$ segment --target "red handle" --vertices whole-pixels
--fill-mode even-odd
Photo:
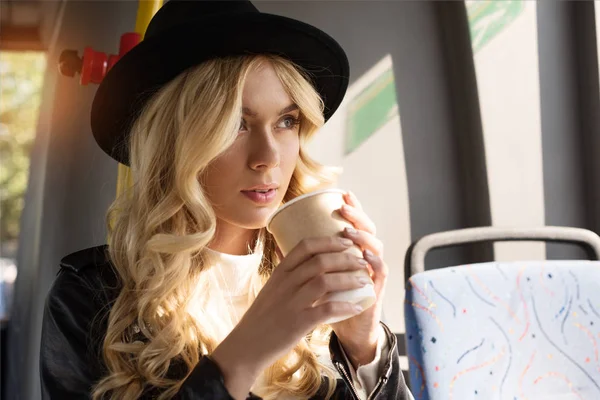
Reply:
[[[137,45],[141,40],[141,34],[134,32],[130,32],[122,35],[120,39],[119,54],[107,56],[105,52],[99,52],[90,47],[86,47],[82,58],[79,58],[76,51],[70,50],[63,51],[59,62],[59,69],[62,75],[73,77],[76,72],[80,73],[80,84],[85,86],[91,83],[99,84],[107,73],[116,63],[119,59]]]

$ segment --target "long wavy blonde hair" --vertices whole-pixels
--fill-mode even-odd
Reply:
[[[106,397],[132,399],[152,391],[160,399],[172,398],[203,355],[210,355],[219,344],[216,332],[223,321],[204,307],[195,308],[195,313],[188,312],[193,304],[206,305],[210,296],[216,289],[209,265],[203,261],[203,252],[215,234],[216,216],[199,179],[208,164],[234,143],[241,118],[243,88],[248,72],[265,61],[271,64],[285,89],[301,111],[299,158],[284,200],[288,201],[320,185],[334,183],[338,170],[319,165],[306,154],[305,144],[323,124],[323,102],[310,83],[307,73],[284,58],[263,55],[233,57],[210,60],[183,72],[154,95],[137,118],[130,136],[130,160],[134,183],[129,191],[116,200],[109,210],[109,256],[120,278],[121,290],[108,315],[108,326],[102,349],[108,373],[93,389],[93,399]],[[325,398],[332,397],[336,382],[333,372],[315,355],[326,351],[331,328],[322,324],[299,342],[293,350],[262,372],[266,383],[262,397],[272,400],[284,394],[307,398],[317,394],[324,375],[330,379]],[[273,237],[263,228],[258,235],[263,256],[252,282],[259,282],[250,293],[253,300],[278,263]]]

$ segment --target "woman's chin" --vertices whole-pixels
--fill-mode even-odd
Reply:
[[[256,210],[250,210],[237,218],[236,217],[237,223],[235,224],[246,229],[260,229],[265,228],[270,217],[276,209],[266,208],[263,209]]]

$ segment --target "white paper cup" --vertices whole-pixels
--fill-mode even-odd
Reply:
[[[267,224],[267,229],[274,237],[284,256],[288,254],[300,241],[306,238],[328,236],[336,236],[341,237],[343,230],[353,225],[340,215],[339,210],[345,203],[343,196],[345,192],[338,189],[327,189],[305,194],[294,199],[281,206],[270,218]],[[320,304],[330,301],[338,301],[359,304],[365,309],[371,307],[376,301],[376,296],[372,282],[361,288],[331,293],[324,297],[315,304]],[[355,245],[345,251],[362,258],[362,250]],[[330,324],[344,320],[353,315],[332,318],[325,322]],[[357,270],[355,274],[364,275],[371,279],[366,270]]]

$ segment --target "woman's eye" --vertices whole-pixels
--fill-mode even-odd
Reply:
[[[294,128],[295,126],[299,125],[300,121],[299,118],[296,118],[292,116],[287,116],[282,119],[280,123],[279,128],[288,129]]]
[[[240,122],[239,128],[238,131],[243,131],[247,130],[246,123],[246,122],[243,118]]]

